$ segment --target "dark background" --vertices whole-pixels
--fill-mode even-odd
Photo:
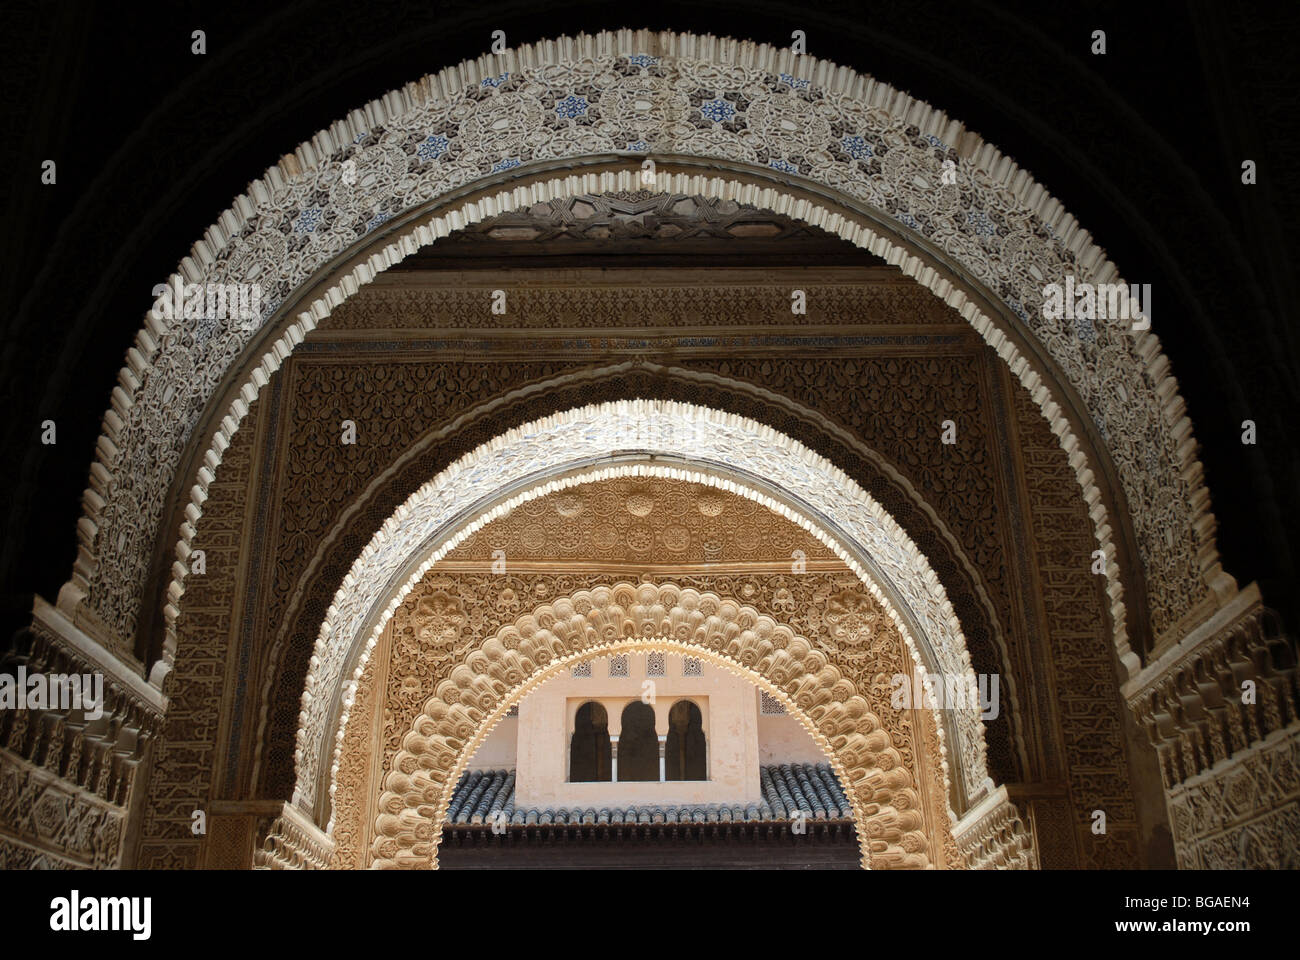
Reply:
[[[792,29],[806,30],[809,54],[855,67],[947,111],[1025,167],[1089,229],[1131,282],[1150,282],[1154,293],[1153,326],[1173,364],[1202,449],[1225,566],[1244,585],[1255,579],[1294,630],[1300,606],[1295,594],[1300,517],[1293,254],[1296,246],[1298,5],[927,2],[868,3],[680,2],[366,2],[62,4],[6,0],[2,13],[4,210],[0,374],[4,467],[0,472],[0,637],[25,623],[35,591],[53,602],[74,561],[81,494],[116,374],[160,283],[234,197],[280,157],[346,112],[411,80],[487,51],[492,30],[503,29],[511,46],[564,33],[631,27],[709,32],[788,46]],[[1258,423],[1258,446],[1241,445],[1241,421]],[[1093,29],[1107,31],[1108,54],[1089,54]],[[57,161],[57,186],[40,185],[41,162]],[[40,444],[40,422],[57,421],[57,445]],[[193,29],[207,31],[207,56],[190,54]],[[1241,185],[1243,159],[1257,161],[1258,185]]]

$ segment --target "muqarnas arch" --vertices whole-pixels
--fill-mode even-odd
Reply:
[[[941,839],[926,836],[913,774],[857,687],[806,640],[764,615],[731,600],[665,585],[623,583],[557,600],[484,642],[442,683],[405,736],[379,797],[373,867],[426,869],[437,865],[436,847],[453,788],[476,749],[517,700],[583,658],[611,653],[655,650],[698,657],[750,681],[781,701],[827,755],[852,804],[863,868],[925,868],[933,865]],[[604,640],[601,632],[564,628],[584,622],[612,626],[621,638],[626,626],[650,639]],[[690,642],[672,640],[689,623]]]
[[[299,727],[294,802],[322,820],[328,811],[322,789],[327,770],[337,770],[337,752],[355,685],[384,626],[412,587],[464,538],[525,501],[569,486],[620,475],[665,476],[716,486],[755,500],[794,521],[837,554],[883,607],[904,638],[915,662],[930,672],[975,680],[961,627],[935,573],[899,525],[850,477],[793,439],[743,417],[672,401],[626,401],[571,410],[512,430],[461,459],[417,491],[393,515],[362,552],[336,594],[320,632],[306,681]],[[991,791],[983,729],[977,709],[951,712],[964,803],[975,805]],[[328,754],[335,753],[332,768],[322,765]],[[611,450],[630,451],[625,457],[611,457]]]
[[[1040,309],[1043,287],[1072,275],[1077,283],[1119,283],[1120,273],[1069,214],[1024,171],[954,120],[866,76],[785,50],[686,34],[620,31],[532,45],[444,70],[353,112],[273,167],[208,230],[172,279],[187,284],[264,284],[264,314],[254,322],[188,321],[148,316],[113,392],[85,496],[77,562],[57,604],[64,619],[110,650],[135,650],[145,661],[151,691],[160,691],[174,659],[192,545],[216,471],[250,405],[286,356],[330,312],[378,273],[465,224],[550,198],[639,189],[732,199],[818,226],[886,258],[969,320],[1029,392],[1064,449],[1089,511],[1110,603],[1112,636],[1127,682],[1124,692],[1161,752],[1195,734],[1196,718],[1163,693],[1166,666],[1240,621],[1258,618],[1258,592],[1241,591],[1219,565],[1213,522],[1189,419],[1155,335],[1112,324],[1075,325],[1047,318]],[[1166,789],[1205,763],[1198,760],[1166,775]],[[1285,711],[1259,729],[1294,728]],[[947,161],[957,182],[943,182]],[[1229,700],[1240,693],[1218,681]],[[643,160],[656,166],[648,183]]]

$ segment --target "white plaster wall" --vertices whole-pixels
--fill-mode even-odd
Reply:
[[[599,700],[608,710],[610,736],[619,735],[622,709],[627,703],[641,699],[646,675],[646,653],[633,653],[629,655],[629,677],[609,677],[609,657],[593,659],[591,678],[575,678],[567,674],[550,681],[521,701],[518,729],[516,804],[527,807],[593,807],[687,803],[748,803],[760,800],[757,689],[745,680],[703,663],[701,677],[683,677],[683,657],[668,655],[665,677],[653,677],[657,733],[667,734],[669,710],[678,699],[691,699],[700,708],[707,747],[708,781],[567,783],[570,732],[577,709],[588,700]]]
[[[761,765],[788,763],[818,763],[827,762],[827,758],[801,724],[790,715],[764,715],[760,713],[757,718]],[[759,693],[755,690],[756,699]]]
[[[467,769],[478,770],[515,769],[517,764],[517,747],[519,724],[518,717],[505,717],[479,747],[471,758]]]

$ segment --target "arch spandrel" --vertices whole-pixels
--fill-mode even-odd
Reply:
[[[171,630],[183,590],[188,547],[213,471],[253,396],[293,345],[361,282],[470,217],[490,216],[495,209],[566,192],[635,188],[640,171],[550,180],[492,194],[415,229],[309,295],[310,306],[289,318],[282,309],[326,264],[378,236],[393,202],[404,214],[460,188],[563,166],[600,152],[638,161],[642,143],[658,155],[737,171],[731,178],[660,173],[654,188],[728,194],[825,227],[877,252],[945,298],[975,325],[1029,388],[1071,457],[1107,557],[1117,646],[1130,671],[1138,662],[1127,646],[1112,527],[1096,472],[1106,467],[1072,425],[1052,377],[1077,394],[1127,497],[1153,598],[1152,622],[1165,627],[1216,590],[1233,589],[1217,563],[1211,516],[1178,392],[1155,337],[1098,327],[1090,340],[1041,318],[1037,309],[1042,284],[1071,271],[1080,281],[1115,282],[1118,272],[1067,213],[1021,170],[955,121],[867,77],[783,50],[715,38],[622,31],[519,48],[500,58],[484,57],[406,87],[339,122],[273,168],[215,224],[182,265],[181,282],[245,282],[276,275],[261,323],[198,331],[150,316],[122,373],[92,474],[75,573],[60,603],[87,602],[87,615],[121,636],[135,633],[160,511],[186,446],[199,466],[164,612]],[[719,121],[667,109],[691,84],[708,82],[724,102],[731,88],[745,92],[748,143]],[[606,92],[583,99],[600,121],[580,130],[550,104],[585,84]],[[302,229],[303,246],[290,253],[284,240],[318,191],[331,198],[326,228]],[[257,339],[264,356],[207,416],[232,360]],[[942,158],[962,164],[961,204],[933,185]],[[991,311],[945,276],[945,264],[1002,298]],[[890,218],[890,230],[866,226],[840,210],[864,213],[891,204],[913,221]],[[839,197],[845,205],[809,203],[779,181],[793,177]],[[513,127],[498,136],[491,119],[504,110],[550,133],[543,141]],[[628,89],[657,103],[649,118],[629,110]],[[456,124],[455,143],[444,144],[428,131],[435,122]],[[831,116],[858,132],[837,141],[823,130]],[[343,159],[356,160],[360,189],[341,183]],[[407,171],[405,145],[428,155],[418,174]],[[804,158],[755,165],[754,142],[773,155]],[[201,422],[213,424],[211,436],[193,436]],[[923,241],[916,226],[923,216],[931,227]],[[1170,545],[1163,539],[1170,530],[1184,532]],[[274,335],[261,327],[275,316]]]
[[[334,755],[334,771],[356,682],[382,629],[412,587],[460,542],[509,510],[540,495],[611,475],[665,476],[710,484],[755,500],[799,523],[841,558],[886,611],[906,641],[916,664],[951,677],[974,677],[962,631],[939,580],[903,529],[853,480],[791,438],[739,416],[668,401],[635,401],[582,408],[513,430],[483,446],[434,478],[397,510],[362,553],[341,586],[323,624],[307,677],[298,733],[296,803],[308,810],[321,807],[325,757]],[[974,803],[990,789],[983,728],[977,711],[961,710],[954,712],[956,767],[967,803]],[[644,462],[573,472],[574,463],[607,458],[611,450],[639,450],[642,456],[670,456],[680,448],[695,469]],[[759,492],[746,477],[780,477],[785,503]],[[488,509],[486,491],[505,491]],[[840,543],[826,529],[839,531]],[[698,470],[711,464],[714,474]]]

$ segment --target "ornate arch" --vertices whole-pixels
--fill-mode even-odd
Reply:
[[[365,547],[340,587],[322,625],[306,679],[297,741],[294,803],[322,815],[325,755],[334,754],[327,778],[332,781],[357,681],[385,624],[410,590],[438,561],[469,535],[527,500],[582,483],[622,475],[664,476],[715,486],[759,502],[803,527],[841,558],[880,603],[902,635],[914,661],[931,672],[974,679],[961,626],[926,559],[892,518],[847,475],[791,438],[745,418],[673,401],[631,401],[589,406],[539,420],[504,434],[453,464],[409,498]],[[988,776],[983,728],[977,711],[953,710],[956,774],[966,805],[976,804],[994,786]],[[778,485],[761,478],[782,477]]]
[[[706,372],[631,361],[611,366],[582,371],[521,387],[469,411],[420,439],[367,484],[367,488],[322,538],[298,580],[288,610],[274,640],[269,659],[274,666],[268,670],[261,690],[256,741],[260,760],[278,683],[287,682],[279,673],[290,637],[305,626],[298,621],[298,606],[307,602],[307,586],[318,576],[321,563],[346,536],[370,536],[372,528],[357,529],[351,519],[364,513],[375,491],[390,490],[411,464],[419,461],[424,451],[441,443],[461,429],[489,417],[496,410],[527,396],[546,395],[560,386],[604,382],[634,370],[651,375],[666,374],[689,386],[707,385],[764,401],[772,411],[784,411],[832,436],[873,465],[921,511],[934,532],[946,544],[951,562],[964,571],[973,591],[972,603],[978,603],[991,642],[985,647],[991,671],[1000,672],[1009,709],[1010,736],[1020,762],[1024,763],[1025,720],[1020,709],[1024,695],[1016,676],[1008,667],[1010,655],[997,611],[988,594],[983,575],[933,507],[897,468],[851,433],[829,421],[824,416],[794,400],[759,386]],[[335,596],[321,590],[320,603],[322,610]],[[566,405],[559,403],[549,409],[562,412]],[[590,478],[574,477],[569,482],[585,482]],[[417,483],[408,481],[407,489],[417,490]],[[377,528],[383,520],[373,521]],[[309,628],[318,629],[318,621]]]
[[[610,652],[663,649],[697,655],[750,681],[780,699],[829,758],[853,806],[863,867],[927,867],[938,852],[930,849],[911,772],[859,690],[807,640],[767,616],[736,601],[669,585],[620,583],[558,599],[507,625],[472,651],[437,688],[408,732],[384,782],[375,823],[374,865],[381,868],[437,866],[436,850],[452,791],[474,752],[514,703],[577,660]]]
[[[1074,331],[1040,316],[1041,286],[1072,272],[1080,282],[1116,282],[1119,273],[1063,208],[1015,164],[941,113],[854,71],[771,47],[685,34],[622,31],[541,43],[444,70],[349,115],[270,169],[195,245],[176,282],[269,282],[269,306],[256,322],[220,327],[147,318],[113,394],[85,498],[78,559],[59,602],[107,630],[130,636],[137,628],[162,501],[194,475],[167,594],[165,657],[152,679],[159,684],[174,654],[174,629],[192,536],[217,465],[257,391],[318,320],[379,271],[465,222],[547,197],[639,187],[641,157],[660,157],[654,188],[736,198],[820,226],[886,257],[961,312],[997,350],[1031,393],[1070,456],[1105,554],[1117,651],[1130,674],[1140,662],[1127,643],[1118,546],[1130,521],[1155,598],[1151,622],[1161,631],[1234,583],[1219,567],[1208,500],[1182,400],[1154,335],[1111,330]],[[950,191],[936,182],[943,159],[960,163],[961,184]],[[598,171],[554,179],[550,171],[582,166]],[[1120,530],[1112,528],[1110,504],[1119,504]],[[288,233],[304,242],[289,254]],[[341,166],[355,162],[357,182]]]

